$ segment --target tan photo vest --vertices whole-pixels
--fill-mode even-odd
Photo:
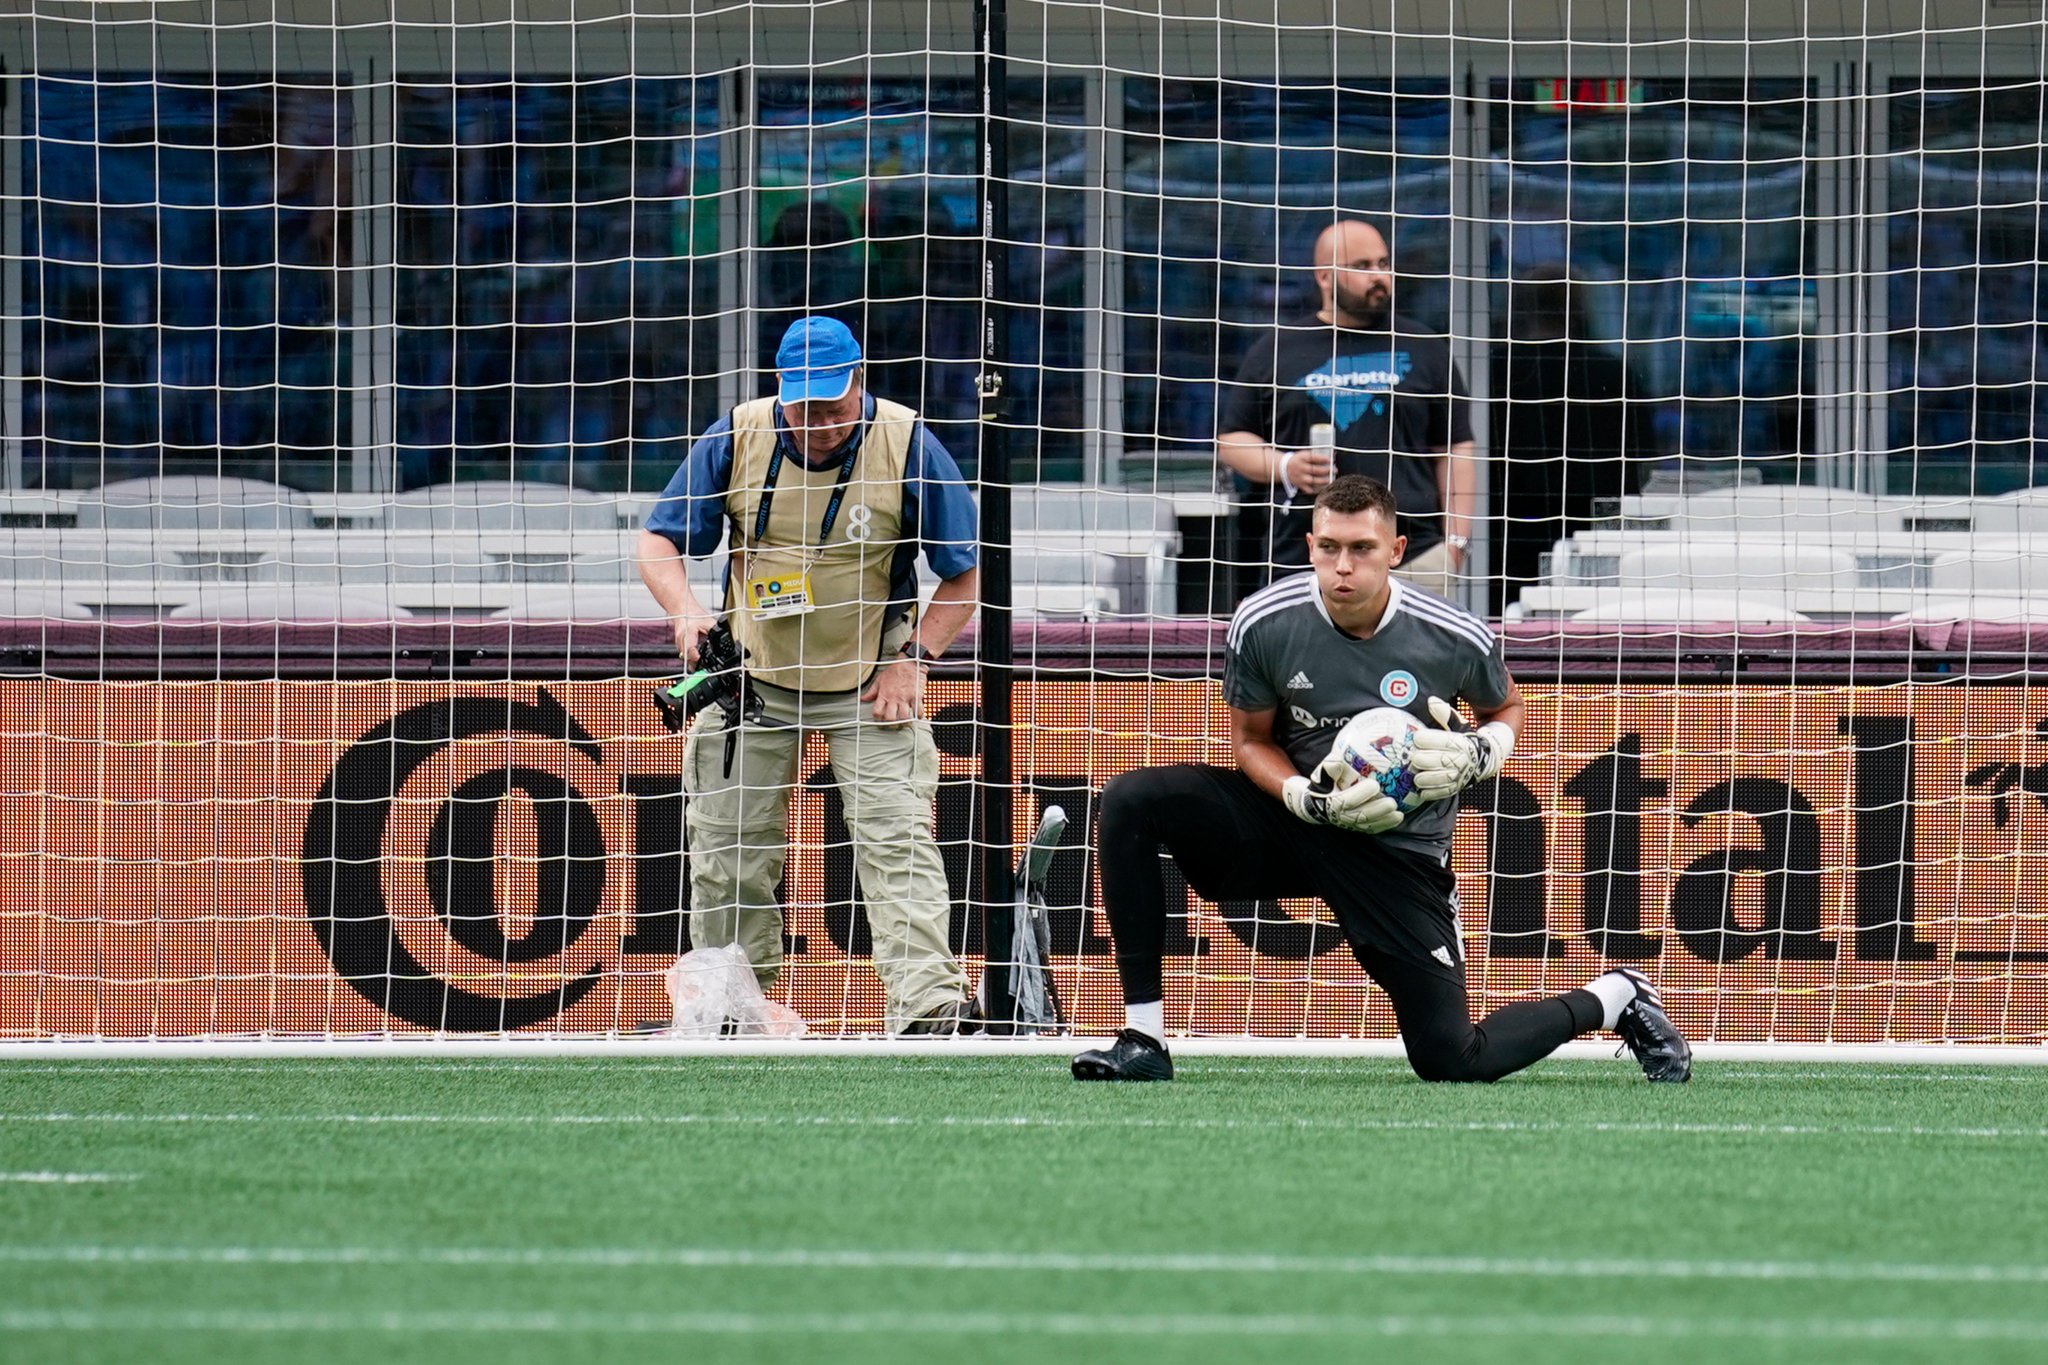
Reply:
[[[766,484],[777,444],[773,398],[745,403],[732,411],[732,472],[726,499],[732,554],[726,603],[738,642],[748,651],[747,671],[762,682],[795,691],[844,692],[861,687],[884,656],[884,621],[889,612],[890,572],[898,548],[917,528],[901,524],[905,472],[918,418],[912,409],[877,398],[851,470],[845,472],[843,496],[822,543],[819,533],[843,473],[842,459],[816,470],[785,454],[777,467],[772,491]],[[784,593],[805,575],[812,609],[797,615],[763,615],[753,609],[749,586],[760,582]],[[915,596],[906,609],[899,604],[888,644],[900,643],[915,620]],[[770,496],[766,526],[756,528],[764,492]]]

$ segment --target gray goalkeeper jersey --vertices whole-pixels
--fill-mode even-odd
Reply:
[[[1274,736],[1304,775],[1326,758],[1341,728],[1352,715],[1379,706],[1397,707],[1432,725],[1427,703],[1430,696],[1467,700],[1480,710],[1498,707],[1508,699],[1511,685],[1500,642],[1484,621],[1439,596],[1392,578],[1389,606],[1370,639],[1359,639],[1333,625],[1313,572],[1288,576],[1247,598],[1232,618],[1227,637],[1223,690],[1227,705],[1246,712],[1275,711]],[[1419,808],[1383,840],[1442,861],[1447,858],[1459,802],[1455,798]]]

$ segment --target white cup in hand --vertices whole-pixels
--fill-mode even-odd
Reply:
[[[1297,489],[1310,494],[1317,494],[1326,489],[1335,477],[1335,465],[1331,452],[1311,447],[1294,452],[1287,464],[1287,478]]]

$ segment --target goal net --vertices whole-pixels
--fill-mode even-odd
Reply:
[[[0,724],[0,1041],[627,1035],[670,1016],[664,973],[710,929],[686,751],[650,697],[685,673],[669,613],[641,579],[650,529],[704,604],[735,602],[775,564],[731,554],[760,504],[780,341],[799,317],[834,318],[859,342],[866,391],[918,413],[919,435],[870,426],[847,525],[881,516],[898,555],[792,560],[855,606],[840,666],[893,657],[906,574],[926,600],[975,553],[979,611],[932,671],[922,701],[930,749],[861,786],[854,738],[794,741],[785,777],[744,757],[743,827],[725,835],[756,925],[781,917],[783,964],[769,991],[823,1037],[872,1037],[899,1026],[876,964],[909,893],[863,820],[882,795],[927,804],[937,906],[964,982],[1016,954],[1010,862],[1049,806],[1070,817],[1039,892],[1051,986],[1075,1032],[1114,1028],[1121,1006],[1092,844],[1103,784],[1146,764],[1234,761],[1219,680],[1237,605],[1305,560],[1302,529],[1324,466],[1382,477],[1402,500],[1406,591],[1436,591],[1498,641],[1528,706],[1506,774],[1469,793],[1451,853],[1475,1011],[1572,987],[1610,963],[1647,971],[1689,1033],[1724,1044],[2048,1042],[2048,703],[2033,692],[2048,386],[2042,372],[2046,27],[2032,5],[1990,3],[1959,28],[1902,8],[1752,3],[1686,18],[1668,6],[1222,7],[558,4],[148,6],[51,0],[0,17]],[[1394,1022],[1316,900],[1204,901],[1168,860],[1167,1022],[1176,1036],[1385,1040]],[[954,466],[981,515],[958,545],[933,511]],[[781,503],[819,517],[841,467],[828,458]],[[809,668],[836,635],[809,623],[787,631]]]

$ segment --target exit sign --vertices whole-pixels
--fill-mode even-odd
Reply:
[[[1582,111],[1621,111],[1641,106],[1645,99],[1643,81],[1623,78],[1544,78],[1533,81],[1532,97],[1538,105],[1553,112]]]

